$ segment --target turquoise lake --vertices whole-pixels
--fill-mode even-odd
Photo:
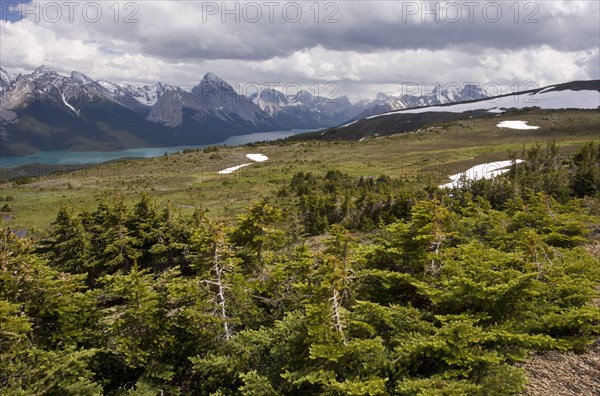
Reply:
[[[311,130],[290,130],[284,131],[262,132],[236,136],[232,136],[221,142],[208,145],[180,146],[141,148],[112,151],[43,151],[31,155],[20,157],[0,157],[0,168],[9,168],[15,166],[34,163],[47,164],[61,164],[70,165],[98,163],[125,158],[148,158],[160,156],[169,153],[179,152],[185,149],[204,148],[208,146],[218,146],[222,145],[233,146],[262,141],[270,141],[284,138],[298,134],[313,131]]]

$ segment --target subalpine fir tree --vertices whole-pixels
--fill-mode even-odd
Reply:
[[[127,225],[129,218],[129,210],[126,205],[122,196],[115,196],[111,207],[106,203],[101,203],[96,211],[91,216],[94,222],[91,230],[94,234],[92,241],[93,256],[95,260],[94,267],[94,272],[97,277],[103,274],[111,274],[118,271],[126,273],[133,267],[137,259],[142,256],[139,248],[142,242],[137,238],[133,236]]]
[[[122,362],[128,369],[131,376],[127,381],[143,383],[147,386],[170,380],[174,375],[175,368],[171,359],[174,347],[174,322],[169,315],[169,285],[178,275],[177,270],[169,270],[157,277],[148,270],[140,270],[135,264],[128,273],[108,275],[100,279],[103,287],[100,297],[106,307],[103,311],[104,333],[107,352]]]
[[[55,221],[52,223],[52,227],[47,236],[41,241],[38,251],[44,254],[48,258],[51,265],[59,270],[75,274],[85,274],[90,268],[90,237],[82,225],[80,218],[73,215],[65,205],[61,205]]]
[[[284,232],[273,225],[282,220],[283,215],[280,208],[271,204],[269,200],[265,198],[256,202],[247,209],[247,213],[239,215],[237,219],[237,226],[233,231],[231,235],[231,240],[237,245],[245,249],[243,254],[256,265],[261,265],[263,261],[263,255],[266,251],[280,247],[284,239]],[[247,261],[246,264],[252,264]]]
[[[587,142],[573,157],[573,162],[575,169],[571,185],[575,194],[581,197],[588,195],[588,196],[592,196],[596,194],[600,191],[600,145],[596,144],[593,142]]]
[[[99,350],[91,347],[99,336],[94,296],[85,291],[81,276],[71,276],[48,266],[34,251],[31,241],[17,237],[12,231],[0,224],[0,344],[0,391],[4,394],[32,394],[101,395],[101,387],[91,370],[91,363]]]
[[[222,329],[221,336],[226,340],[230,339],[234,333],[235,326],[243,324],[244,318],[252,317],[254,311],[252,302],[248,294],[247,285],[241,271],[241,260],[236,257],[224,224],[212,221],[204,216],[199,226],[195,231],[192,237],[193,266],[199,279],[211,292],[211,299],[214,309],[214,314],[220,322]]]

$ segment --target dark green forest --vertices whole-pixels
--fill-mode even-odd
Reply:
[[[0,393],[10,395],[387,395],[517,395],[526,385],[525,373],[517,364],[531,352],[552,349],[581,351],[600,336],[600,309],[597,302],[600,279],[600,261],[591,248],[600,240],[600,147],[590,142],[573,155],[562,155],[559,147],[552,143],[524,148],[508,174],[489,180],[467,181],[460,187],[442,190],[413,179],[354,178],[334,170],[322,174],[298,173],[274,195],[260,198],[235,220],[217,218],[202,209],[188,215],[169,205],[158,205],[145,194],[131,207],[118,195],[105,197],[93,211],[77,212],[63,205],[45,236],[21,237],[0,222]]]

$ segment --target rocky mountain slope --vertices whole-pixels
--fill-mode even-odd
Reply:
[[[4,92],[12,88],[15,78],[11,73],[5,70],[0,67],[0,96]]]
[[[293,95],[286,95],[281,92],[274,89],[265,89],[259,93],[249,96],[251,100],[278,123],[300,129],[307,128],[320,128],[334,125],[338,125],[352,118],[364,108],[364,104],[353,105],[348,98],[344,96],[337,98],[328,98],[314,95],[307,91],[300,91]]]
[[[111,96],[118,102],[131,109],[147,116],[153,106],[164,93],[171,91],[184,91],[179,87],[159,82],[153,85],[143,85],[131,83],[116,83],[105,80],[99,80],[97,83],[110,92]]]

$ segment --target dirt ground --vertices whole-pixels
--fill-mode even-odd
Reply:
[[[576,354],[572,352],[562,353],[552,351],[533,355],[531,359],[523,365],[529,378],[529,383],[523,395],[532,396],[600,396],[600,338],[582,354]]]

